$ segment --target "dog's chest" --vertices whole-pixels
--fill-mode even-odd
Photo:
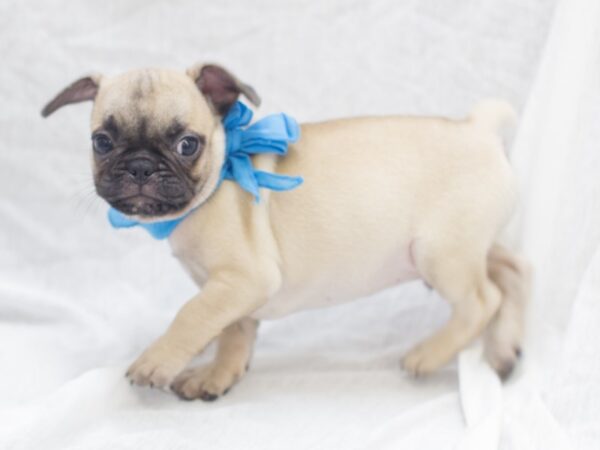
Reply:
[[[177,258],[184,268],[194,281],[199,287],[203,286],[206,282],[208,278],[208,273],[205,267],[199,259],[200,258],[194,258],[190,252],[185,252],[180,254],[177,254]]]

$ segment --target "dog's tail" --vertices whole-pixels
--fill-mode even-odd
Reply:
[[[516,121],[517,115],[513,107],[506,101],[501,99],[491,98],[482,101],[474,107],[470,115],[469,120],[475,124],[496,133],[502,132],[514,125]]]

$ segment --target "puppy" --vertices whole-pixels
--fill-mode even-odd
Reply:
[[[134,384],[171,388],[182,398],[213,400],[227,392],[247,371],[259,320],[276,318],[302,309],[326,306],[354,299],[408,280],[421,279],[438,291],[452,306],[452,315],[444,326],[405,355],[402,367],[413,375],[427,375],[444,365],[476,337],[485,334],[485,356],[503,378],[510,373],[520,353],[523,330],[523,309],[527,300],[530,270],[526,262],[496,242],[500,232],[511,215],[515,201],[515,179],[496,130],[514,114],[510,106],[499,100],[484,101],[464,120],[397,116],[353,118],[301,125],[301,136],[284,157],[263,153],[252,158],[253,167],[267,172],[303,176],[304,184],[286,193],[262,189],[260,203],[234,182],[219,182],[225,158],[225,138],[222,119],[242,95],[256,105],[260,101],[254,90],[217,65],[200,65],[183,72],[158,69],[137,70],[113,77],[93,76],[82,78],[61,91],[41,112],[45,117],[64,105],[93,99],[92,127],[94,178],[97,193],[122,214],[144,223],[184,217],[169,238],[173,252],[202,290],[182,307],[167,330],[130,367],[126,374]],[[217,358],[207,367],[184,370],[190,361],[215,337],[218,341]]]

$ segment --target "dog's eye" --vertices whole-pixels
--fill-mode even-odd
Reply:
[[[103,134],[98,134],[93,136],[93,147],[96,153],[104,155],[109,152],[113,149],[113,144],[111,140],[107,135]]]
[[[199,141],[197,137],[191,136],[185,136],[178,142],[177,147],[177,151],[180,155],[188,157],[193,155],[197,152],[199,145]]]

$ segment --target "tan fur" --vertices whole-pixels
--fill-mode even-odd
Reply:
[[[406,370],[416,375],[427,374],[442,366],[494,321],[487,335],[487,354],[492,364],[501,372],[514,364],[522,335],[521,315],[526,293],[519,286],[526,273],[506,266],[517,257],[493,244],[511,214],[515,200],[515,181],[496,129],[514,113],[504,102],[489,101],[477,106],[472,117],[462,120],[410,117],[365,117],[302,125],[302,136],[284,159],[265,154],[254,158],[254,165],[262,170],[304,176],[305,183],[293,191],[280,193],[263,190],[261,203],[255,204],[251,196],[233,182],[225,182],[214,192],[224,154],[224,138],[219,119],[187,75],[166,70],[146,70],[102,80],[93,111],[92,130],[106,114],[119,114],[125,121],[144,113],[158,126],[176,116],[186,121],[190,127],[211,137],[196,169],[208,182],[200,183],[197,195],[186,211],[203,204],[181,223],[169,239],[174,253],[202,289],[178,313],[168,330],[129,368],[128,375],[138,385],[168,386],[176,379],[173,389],[186,398],[220,395],[241,376],[250,354],[255,331],[242,331],[235,325],[256,319],[275,318],[297,310],[348,301],[403,281],[422,278],[445,297],[453,308],[452,316],[443,328],[408,353],[403,363]],[[210,372],[189,371],[175,379],[197,353],[219,334],[222,345]],[[141,89],[143,100],[131,101]]]

